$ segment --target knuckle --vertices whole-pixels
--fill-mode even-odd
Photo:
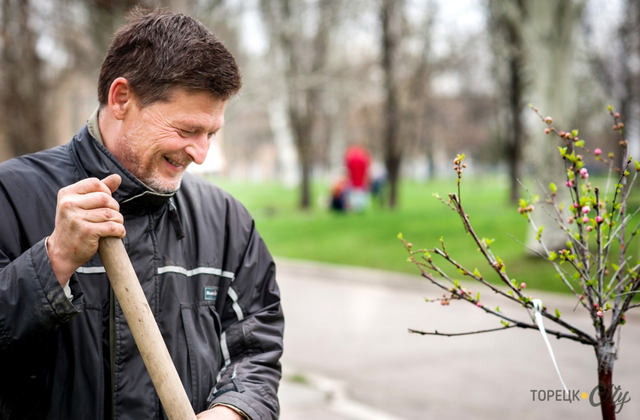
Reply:
[[[58,205],[61,210],[66,211],[71,210],[74,206],[74,204],[72,200],[68,199],[68,197],[64,197],[58,201]]]

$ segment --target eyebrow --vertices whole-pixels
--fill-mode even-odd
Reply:
[[[186,121],[180,121],[175,124],[181,129],[188,131],[197,131],[217,134],[220,130],[224,127],[225,123],[224,121],[215,131],[210,131],[205,127],[199,124]]]

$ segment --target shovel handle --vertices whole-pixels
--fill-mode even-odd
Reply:
[[[114,237],[104,237],[100,239],[98,252],[102,261],[111,284],[150,376],[160,400],[169,420],[195,420],[196,416],[164,341],[121,239]]]

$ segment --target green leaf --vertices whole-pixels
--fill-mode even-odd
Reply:
[[[549,259],[550,261],[554,261],[557,257],[557,253],[555,251],[551,251],[549,255]]]
[[[559,150],[562,157],[565,157],[566,155],[567,148],[566,147],[562,148],[564,147],[558,147]]]
[[[482,277],[478,269],[476,267],[473,273],[476,277],[482,278]]]
[[[501,320],[501,324],[506,327],[508,327],[510,324],[506,321],[505,320]]]
[[[584,147],[585,143],[585,141],[583,140],[578,140],[580,141],[576,141],[574,144],[575,147],[580,147],[580,148]]]
[[[397,238],[400,240],[404,239],[403,238],[403,236],[401,232],[399,234],[398,232]]]
[[[500,312],[500,309],[498,305],[495,309],[496,312]]]
[[[425,302],[429,302],[429,299],[427,298],[425,298]]]
[[[479,301],[480,301],[480,292],[478,292],[476,296],[476,300]]]
[[[556,193],[557,191],[557,186],[553,182],[549,184],[549,187],[552,193]]]
[[[557,309],[555,309],[555,316],[558,318],[560,318],[561,314],[561,312]]]
[[[575,130],[572,130],[572,135],[573,137],[577,137],[579,132],[577,129],[573,129]]]
[[[455,281],[454,279],[454,284],[456,287],[460,287],[460,285],[457,279]]]

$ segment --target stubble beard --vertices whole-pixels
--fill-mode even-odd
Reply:
[[[121,162],[135,177],[148,187],[159,193],[169,193],[177,191],[180,187],[184,172],[180,174],[178,178],[169,180],[162,177],[157,166],[149,165],[145,165],[143,161],[143,155],[145,148],[145,144],[144,137],[139,135],[138,130],[134,130],[132,134],[125,137],[122,144],[123,156],[124,162]],[[173,160],[180,162],[184,160],[176,156],[168,156]],[[189,163],[185,163],[185,169]]]

